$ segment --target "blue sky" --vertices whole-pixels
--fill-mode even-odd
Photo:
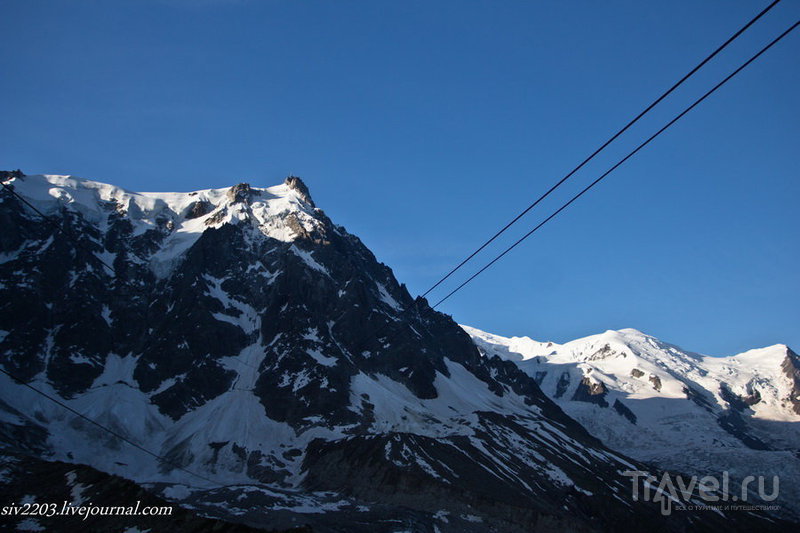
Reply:
[[[0,4],[4,41],[0,56],[0,117],[0,168],[20,168],[29,173],[73,174],[138,190],[187,190],[227,186],[243,180],[257,186],[274,185],[290,172],[304,177],[318,206],[364,241],[418,295],[767,4],[753,1],[662,2],[288,1],[80,1],[6,0]],[[800,34],[792,35],[536,235],[440,308],[458,321],[497,333],[561,341],[610,329],[634,327],[691,350],[719,356],[782,341],[800,350],[800,225],[798,221],[800,113]],[[784,1],[689,83],[506,235],[499,246],[513,241],[800,16],[799,3]],[[490,258],[493,248],[464,270],[464,277]]]

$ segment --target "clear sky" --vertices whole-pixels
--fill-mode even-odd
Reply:
[[[170,0],[102,1],[2,0],[3,45],[0,49],[0,168],[21,168],[24,172],[72,174],[137,190],[187,190],[227,186],[242,181],[269,187],[291,172],[305,179],[317,204],[366,243],[418,295],[766,5],[768,0],[650,1],[298,1]],[[783,341],[800,351],[800,164],[800,31],[790,36],[567,211],[440,308],[460,322],[504,335],[523,335],[560,342],[610,329],[634,327],[690,350],[719,356]],[[562,193],[530,213],[500,244],[518,237],[800,16],[800,2],[784,0],[703,72],[570,182]],[[486,253],[463,272],[467,275],[492,256]]]

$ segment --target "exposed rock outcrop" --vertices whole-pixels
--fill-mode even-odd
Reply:
[[[296,176],[291,175],[286,178],[284,183],[291,189],[297,192],[299,197],[312,207],[316,207],[312,199],[308,188],[301,178]]]
[[[800,414],[800,357],[790,349],[787,348],[787,355],[783,362],[781,367],[784,373],[790,381],[792,388],[787,400],[793,407],[795,413]]]
[[[579,384],[572,398],[575,401],[581,401],[590,403],[594,403],[602,407],[608,407],[609,405],[605,397],[608,391],[604,383],[598,381],[594,381],[588,377],[584,377]]]

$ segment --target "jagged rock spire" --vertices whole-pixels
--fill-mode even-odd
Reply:
[[[291,189],[296,191],[301,198],[312,207],[316,207],[312,199],[308,188],[302,180],[301,178],[293,175],[289,175],[285,180],[285,184]]]

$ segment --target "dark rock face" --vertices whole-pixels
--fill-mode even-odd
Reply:
[[[615,399],[613,406],[614,410],[633,424],[637,424],[637,418],[633,412],[618,399]]]
[[[268,531],[278,533],[278,529],[266,528],[255,528],[204,517],[175,505],[148,492],[129,480],[100,472],[87,466],[45,461],[24,455],[5,452],[0,458],[4,481],[0,486],[0,496],[4,505],[15,504],[19,505],[27,499],[39,503],[56,503],[60,512],[65,501],[74,506],[98,502],[104,506],[125,508],[126,512],[116,511],[84,517],[80,515],[38,516],[0,516],[0,530],[17,531],[29,530],[31,519],[45,531],[90,531],[100,533],[114,533],[137,528],[188,533],[252,533]],[[159,508],[156,515],[126,516],[127,509],[136,507],[137,502],[140,510],[147,508]],[[311,533],[311,528],[295,528],[290,533]],[[75,493],[79,493],[85,502],[75,501]],[[29,528],[20,529],[24,522]],[[279,530],[286,533],[291,530]]]
[[[727,432],[737,438],[749,448],[757,450],[767,450],[771,448],[759,438],[751,434],[750,429],[742,417],[741,413],[735,409],[731,409],[718,416],[718,424]]]
[[[754,390],[748,395],[742,397],[742,401],[748,406],[753,406],[761,401],[761,395],[758,390]]]
[[[456,500],[461,506],[453,509],[454,515],[469,515],[475,507],[486,508],[491,525],[504,531],[522,531],[539,530],[536,525],[543,522],[551,522],[553,527],[542,530],[588,530],[582,516],[557,516],[550,511],[562,499],[574,500],[581,495],[567,489],[545,495],[548,501],[532,501],[525,498],[523,487],[511,479],[496,478],[484,479],[471,461],[453,460],[448,451],[454,447],[461,449],[485,468],[494,468],[489,457],[481,450],[475,448],[466,436],[443,441],[411,434],[389,434],[379,436],[351,439],[342,443],[313,442],[307,461],[308,468],[311,473],[306,482],[307,486],[316,490],[332,490],[379,502],[400,502],[405,506],[435,513],[439,510],[441,501]],[[409,452],[427,457],[437,474],[436,480],[429,480],[429,474],[409,459]],[[498,433],[520,431],[518,427],[492,427]],[[390,479],[392,483],[375,486],[369,480]],[[463,485],[481,485],[477,491],[463,491]],[[508,495],[501,502],[495,498],[499,492]],[[523,460],[511,468],[523,468]]]
[[[571,400],[594,403],[602,407],[608,407],[608,403],[605,398],[608,392],[604,383],[600,382],[593,382],[589,377],[584,377],[579,384]]]
[[[790,349],[787,349],[787,355],[782,364],[782,369],[786,376],[790,379],[793,386],[790,394],[787,399],[792,405],[795,413],[800,414],[800,357]]]
[[[709,399],[701,392],[693,388],[686,386],[683,390],[684,394],[686,395],[687,399],[693,402],[707,411],[712,412],[714,411],[713,404],[713,400]]]
[[[196,218],[201,217],[209,213],[213,210],[213,206],[210,202],[204,201],[196,201],[191,204],[186,215],[186,219],[192,219]]]
[[[630,521],[647,530],[679,531],[700,525],[719,526],[718,518],[688,512],[663,520],[656,504],[619,499],[630,492],[630,480],[619,473],[639,463],[618,458],[544,395],[535,381],[511,362],[482,356],[466,333],[448,316],[432,310],[424,299],[415,299],[360,241],[314,207],[303,181],[292,177],[285,182],[292,194],[274,211],[267,205],[286,189],[260,191],[242,183],[218,195],[216,204],[198,194],[150,214],[132,199],[125,203],[101,198],[85,212],[50,199],[44,207],[64,231],[43,223],[13,195],[0,190],[0,253],[6,261],[0,263],[0,354],[5,368],[22,379],[46,384],[60,396],[137,442],[145,442],[168,460],[152,468],[119,440],[67,415],[46,402],[30,410],[23,388],[7,379],[0,390],[0,407],[7,422],[0,424],[2,445],[28,454],[86,463],[112,472],[148,478],[167,495],[180,466],[233,482],[178,498],[212,516],[225,512],[227,519],[284,528],[308,518],[307,507],[332,510],[313,518],[323,531],[397,531],[397,523],[364,526],[364,517],[400,517],[413,530],[466,531],[611,531]],[[575,398],[607,406],[604,388],[583,380]],[[181,228],[206,228],[190,238]],[[562,395],[569,386],[569,375],[564,373]]]
[[[643,376],[644,376],[644,372],[636,368],[635,368],[631,370],[631,376],[635,378],[639,378]]]
[[[760,393],[756,390],[745,396],[738,395],[731,391],[729,387],[724,383],[720,385],[720,395],[729,405],[731,409],[738,411],[742,411],[753,405],[757,404],[761,399]]]
[[[555,394],[555,398],[561,398],[567,390],[570,384],[570,376],[568,372],[563,372],[559,378]]]

